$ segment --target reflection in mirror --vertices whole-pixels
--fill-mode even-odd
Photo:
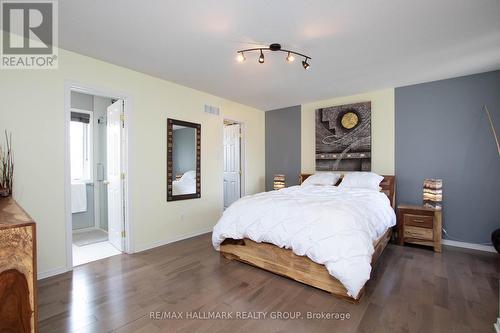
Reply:
[[[181,200],[201,197],[200,169],[201,160],[201,155],[200,151],[201,141],[201,125],[193,123],[172,119],[167,119],[167,201]]]
[[[194,128],[176,125],[173,125],[173,152],[172,156],[173,162],[173,175],[174,177],[172,191],[174,196],[178,195],[191,194],[196,193],[196,129]]]

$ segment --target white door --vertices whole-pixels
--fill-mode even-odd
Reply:
[[[122,170],[122,128],[123,100],[118,100],[107,108],[107,130],[106,134],[107,138],[107,176],[108,218],[108,232],[109,242],[121,252],[123,249],[123,242],[122,233],[124,226],[123,201],[123,184],[121,176]]]
[[[240,144],[240,124],[235,124],[224,126],[224,173],[223,177],[224,189],[224,210],[232,204],[232,203],[240,198]]]

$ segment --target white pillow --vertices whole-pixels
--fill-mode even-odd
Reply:
[[[353,172],[345,174],[342,181],[339,186],[343,188],[363,188],[377,190],[377,192],[380,188],[379,186],[382,181],[384,177],[372,172]]]
[[[196,179],[196,171],[192,170],[186,172],[182,175],[181,180],[193,179]]]
[[[307,178],[302,184],[303,185],[316,185],[323,186],[327,185],[332,186],[336,185],[336,184],[340,178],[340,175],[332,172],[321,172],[312,175]]]

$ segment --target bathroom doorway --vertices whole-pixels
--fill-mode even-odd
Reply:
[[[97,260],[120,254],[125,251],[126,241],[125,178],[126,160],[125,99],[97,94],[81,89],[70,89],[69,104],[69,113],[67,117],[70,190],[70,229],[67,236],[71,241],[68,245],[68,255],[71,259],[69,266],[73,267]]]

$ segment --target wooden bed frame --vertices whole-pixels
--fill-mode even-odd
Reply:
[[[288,249],[284,249],[269,243],[258,243],[248,239],[227,239],[220,245],[220,254],[222,258],[229,260],[235,260],[249,264],[303,283],[329,292],[336,296],[353,303],[358,303],[364,291],[364,286],[356,298],[349,296],[346,289],[340,281],[330,275],[324,265],[317,264],[305,256],[298,256]],[[375,249],[371,262],[373,268],[392,236],[392,228],[389,228],[374,244]],[[395,204],[395,176],[384,176],[384,179],[380,185],[382,190],[389,198],[393,209]],[[301,184],[311,174],[302,174],[300,177]]]

